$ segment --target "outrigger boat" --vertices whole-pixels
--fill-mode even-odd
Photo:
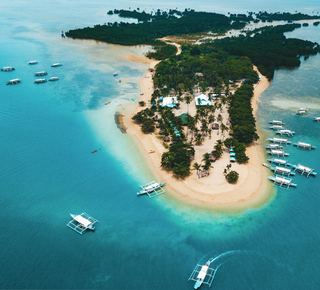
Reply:
[[[283,147],[281,145],[277,144],[269,144],[264,147],[267,149],[282,149]]]
[[[205,263],[207,264],[203,265],[197,264],[190,276],[188,280],[188,281],[191,280],[195,281],[194,288],[195,289],[196,289],[200,288],[202,284],[206,284],[210,287],[212,283],[216,273],[216,269],[210,268],[210,266],[211,262],[215,259],[210,259]]]
[[[30,65],[34,65],[38,63],[38,61],[34,60],[30,61],[27,63]]]
[[[4,67],[0,70],[6,72],[10,71],[14,71],[16,69],[12,67]]]
[[[298,143],[294,143],[293,145],[300,149],[310,150],[315,149],[316,149],[316,146],[313,146],[310,144],[302,142],[296,142]]]
[[[63,65],[59,63],[55,63],[50,66],[52,67],[59,67]]]
[[[317,122],[320,122],[320,117],[314,117],[313,120]]]
[[[268,122],[269,124],[278,125],[284,125],[284,123],[282,121],[278,120],[273,120]]]
[[[49,81],[56,81],[60,79],[57,77],[51,77],[50,76]]]
[[[34,83],[39,84],[40,83],[44,83],[48,81],[45,79],[36,79],[34,82]]]
[[[71,214],[70,212],[70,217],[71,215],[72,219],[67,225],[68,227],[72,229],[78,233],[82,235],[84,231],[88,229],[94,231],[95,229],[94,224],[99,221],[85,213],[83,213],[79,215]]]
[[[288,189],[290,186],[295,187],[298,185],[293,183],[292,184],[292,179],[284,178],[286,177],[282,177],[275,175],[277,176],[269,176],[268,179],[274,182],[274,185],[280,187],[286,187]]]
[[[198,289],[202,284],[206,276],[210,265],[210,261],[209,261],[205,264],[207,265],[202,266],[202,267],[196,279],[197,279],[197,280],[194,286],[194,289]]]
[[[296,115],[303,115],[307,114],[308,110],[309,109],[303,108],[299,108],[296,113]]]
[[[285,160],[281,159],[274,158],[270,159],[267,159],[268,162],[275,164],[281,165],[286,167],[289,166],[293,167],[293,165],[289,163]]]
[[[278,138],[269,138],[265,141],[269,141],[274,143],[285,144],[291,144],[291,141],[286,140],[288,139]]]
[[[146,184],[142,186],[139,186],[143,189],[138,192],[137,193],[138,196],[141,195],[147,194],[150,197],[154,197],[159,195],[165,192],[165,191],[162,187],[167,183],[163,182],[165,183],[158,183],[154,181],[151,182]]]
[[[117,76],[118,74],[116,71],[113,75],[113,76]]]
[[[21,79],[20,79],[16,78],[18,79],[13,79],[7,82],[6,81],[6,85],[10,85],[17,84],[21,82]]]
[[[282,135],[293,136],[295,133],[295,131],[284,129],[280,130],[279,130],[274,133]]]
[[[275,150],[271,149],[273,150],[267,151],[267,153],[273,156],[283,156],[281,157],[285,156],[289,156],[289,153],[285,153],[284,151],[280,150]]]
[[[283,129],[283,126],[281,125],[271,125],[273,126],[269,126],[268,129],[278,130]]]
[[[312,169],[308,167],[304,166],[300,164],[297,165],[293,165],[294,170],[292,171],[296,172],[301,175],[306,175],[304,176],[309,177],[310,175],[315,176],[318,174]]]
[[[43,71],[39,71],[41,72],[37,72],[33,75],[38,76],[42,76],[47,75],[47,72]]]
[[[274,172],[276,174],[280,174],[289,176],[290,175],[294,176],[296,174],[290,170],[290,169],[282,167],[274,166],[272,166],[266,163],[263,163],[263,167],[264,166],[268,168]]]

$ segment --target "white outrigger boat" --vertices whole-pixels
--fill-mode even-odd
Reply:
[[[281,145],[277,144],[269,144],[264,147],[267,149],[282,149],[283,147]]]
[[[277,176],[277,175],[275,176],[269,176],[268,179],[274,182],[274,185],[278,187],[286,187],[287,189],[291,186],[292,187],[296,187],[297,185],[297,184],[290,182],[293,180],[288,178]]]
[[[60,79],[57,77],[51,77],[50,76],[49,81],[56,81]]]
[[[284,157],[285,156],[289,156],[289,153],[285,153],[284,151],[280,150],[275,150],[271,149],[270,151],[267,151],[267,153],[273,156],[280,156]]]
[[[296,165],[293,165],[294,170],[292,171],[296,172],[301,175],[305,175],[307,177],[311,176],[309,175],[315,176],[318,174],[311,168],[304,166],[300,164]]]
[[[10,71],[14,71],[16,69],[12,67],[4,67],[0,70],[6,72]]]
[[[17,78],[18,79],[13,79],[8,81],[7,83],[6,81],[6,85],[10,85],[17,84],[21,82],[21,79]]]
[[[70,212],[70,217],[71,215],[72,219],[67,225],[68,227],[72,229],[78,233],[82,235],[84,231],[85,231],[88,229],[94,231],[95,229],[94,224],[99,221],[85,213],[83,213],[79,215],[71,214]]]
[[[320,122],[320,117],[314,117],[313,120],[317,122]]]
[[[38,63],[38,61],[34,60],[30,61],[27,63],[30,65],[34,65]]]
[[[295,131],[290,130],[286,129],[281,129],[283,130],[279,130],[274,133],[282,135],[293,136],[295,133]]]
[[[275,174],[279,174],[288,176],[292,175],[293,176],[296,174],[290,169],[283,167],[276,166],[272,166],[266,163],[263,163],[263,167],[264,166],[268,168],[274,172]]]
[[[205,265],[203,265],[197,264],[190,276],[188,280],[188,281],[191,280],[195,281],[194,289],[198,289],[202,284],[206,284],[210,287],[214,278],[216,271],[216,269],[210,268],[210,265],[213,260],[214,259],[211,259],[207,261]]]
[[[33,83],[39,84],[40,83],[44,83],[48,81],[45,79],[37,79],[33,81],[35,82]]]
[[[284,123],[282,121],[278,120],[273,120],[268,122],[269,124],[278,125],[284,125]]]
[[[268,141],[274,143],[284,144],[288,145],[286,144],[291,144],[291,141],[286,140],[288,139],[278,138],[269,138],[265,141]]]
[[[143,189],[138,192],[137,193],[138,196],[141,195],[147,194],[150,197],[154,197],[159,195],[165,192],[165,191],[162,187],[167,183],[163,182],[165,183],[158,183],[154,181],[151,182],[146,184],[142,186],[139,186]]]
[[[302,142],[296,142],[298,143],[294,143],[293,145],[298,148],[301,149],[309,150],[316,149],[316,146],[313,146],[310,144]]]
[[[271,158],[273,159],[267,159],[268,162],[275,164],[281,165],[285,167],[289,166],[293,167],[293,165],[289,163],[285,160],[276,158]]]
[[[63,65],[59,63],[55,63],[50,66],[52,67],[59,67]]]
[[[296,115],[303,115],[307,114],[308,110],[309,109],[303,108],[299,108],[296,113]]]
[[[47,75],[47,72],[43,71],[39,71],[41,72],[37,72],[33,75],[38,76],[42,76]]]
[[[278,130],[283,129],[283,126],[281,125],[271,125],[273,126],[269,126],[268,129]]]

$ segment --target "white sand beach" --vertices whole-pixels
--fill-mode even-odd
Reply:
[[[183,202],[203,207],[223,210],[244,209],[252,207],[258,207],[266,203],[271,197],[269,192],[270,187],[267,176],[267,169],[262,166],[264,159],[264,153],[261,140],[259,140],[247,148],[247,154],[250,158],[248,163],[244,165],[237,164],[232,164],[232,169],[239,173],[239,181],[235,184],[227,184],[223,171],[227,164],[229,164],[229,156],[227,149],[222,157],[214,163],[209,176],[199,179],[195,171],[188,177],[184,180],[178,180],[173,177],[171,173],[164,170],[160,167],[161,156],[166,150],[162,144],[161,140],[157,139],[155,134],[146,134],[142,133],[140,127],[131,120],[132,116],[142,108],[139,106],[134,109],[128,109],[123,118],[124,125],[127,129],[127,133],[131,135],[144,153],[147,161],[157,180],[167,183],[166,190],[172,197]],[[154,89],[153,87],[152,72],[148,70],[140,81],[140,100],[148,104]],[[259,97],[263,91],[267,89],[270,83],[266,78],[259,73],[261,79],[254,89],[254,96],[252,99],[253,112],[256,117]],[[201,145],[201,150],[196,149],[195,161],[201,161],[203,153],[212,151],[214,143],[217,138],[213,136],[211,140]],[[130,55],[127,60],[149,63],[149,70],[154,68],[158,62],[143,58]],[[223,118],[226,112],[222,112]],[[189,105],[191,110],[192,104]]]

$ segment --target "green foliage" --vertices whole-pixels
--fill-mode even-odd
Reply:
[[[241,153],[236,153],[236,161],[241,164],[247,163],[249,159],[249,157],[243,152],[239,152]]]
[[[208,86],[220,88],[223,83],[229,83],[229,80],[237,81],[247,77],[254,78],[255,74],[250,59],[246,57],[233,56],[221,51],[217,53],[215,48],[211,45],[202,45],[198,48],[201,50],[201,55],[190,56],[190,51],[193,47],[184,47],[181,54],[161,62],[157,65],[155,74],[153,79],[156,90],[155,96],[166,95],[172,88],[178,95],[186,92],[193,93],[194,85],[199,83],[199,87],[203,90],[206,90]],[[196,74],[202,72],[202,77]]]
[[[141,107],[145,106],[145,102],[143,101],[139,101],[139,104]]]
[[[239,177],[239,173],[235,171],[231,171],[225,176],[228,183],[235,183],[237,182]]]
[[[249,33],[246,37],[244,36],[236,38],[226,38],[216,41],[215,44],[218,48],[222,49],[231,54],[241,56],[248,56],[258,68],[260,72],[270,80],[273,78],[274,70],[281,67],[296,67],[300,65],[300,61],[297,56],[305,55],[308,56],[319,52],[319,46],[312,42],[296,39],[287,39],[284,35],[285,32],[293,31],[293,30],[302,26],[299,24],[288,24],[274,27],[265,27]]]
[[[171,144],[170,148],[168,152],[163,153],[161,160],[161,166],[165,169],[172,172],[176,178],[184,178],[190,175],[190,169],[191,159],[194,154],[194,151],[191,145],[180,140]]]
[[[148,108],[139,112],[131,118],[138,124],[142,124],[147,118],[148,120],[148,117],[152,117],[154,116],[154,112],[150,109]]]
[[[232,138],[228,138],[226,139],[225,139],[224,144],[228,149],[229,147],[229,149],[234,147],[238,142],[236,139]]]
[[[141,127],[142,132],[146,134],[154,132],[155,128],[155,123],[152,119],[148,119],[144,121]]]
[[[253,87],[250,85],[242,85],[235,93],[231,98],[230,105],[228,110],[231,121],[233,133],[233,137],[240,142],[247,144],[251,143],[259,138],[256,131],[255,119],[252,112],[251,101],[253,94]]]
[[[172,45],[165,44],[163,45],[154,46],[153,49],[155,51],[150,51],[145,55],[149,58],[155,59],[158,60],[163,60],[169,58],[177,53],[177,49],[176,46]]]
[[[194,47],[190,50],[190,55],[193,56],[200,55],[200,51],[198,47],[196,46]]]
[[[177,11],[172,13],[162,12],[159,10],[153,15],[143,12],[120,10],[114,10],[114,14],[119,14],[120,17],[129,17],[138,19],[139,23],[128,23],[120,22],[110,23],[102,25],[96,25],[92,28],[88,27],[80,29],[76,29],[66,32],[66,36],[73,38],[92,39],[110,43],[126,45],[151,44],[155,43],[155,39],[170,35],[176,35],[196,33],[207,31],[211,31],[215,33],[221,33],[233,28],[242,29],[245,25],[245,21],[236,21],[222,14],[203,12],[196,12],[193,10],[186,10],[182,12]]]

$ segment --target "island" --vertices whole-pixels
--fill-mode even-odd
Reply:
[[[269,85],[274,75],[275,69],[299,67],[302,58],[319,53],[319,44],[308,41],[286,38],[285,33],[299,28],[304,24],[296,21],[317,20],[319,16],[310,16],[302,14],[272,13],[261,12],[257,13],[223,15],[186,9],[183,13],[176,10],[164,11],[157,10],[154,15],[144,12],[121,10],[108,11],[108,14],[117,14],[121,17],[129,17],[137,19],[139,23],[110,23],[66,32],[66,37],[92,39],[125,45],[134,45],[141,44],[152,45],[152,49],[142,61],[149,63],[149,69],[140,83],[141,94],[138,107],[132,112],[128,112],[121,118],[126,128],[126,132],[132,135],[140,145],[157,178],[166,183],[175,198],[205,207],[220,209],[241,209],[263,204],[271,198],[269,194],[266,169],[262,166],[264,154],[255,119],[260,95]],[[261,22],[267,25],[254,29],[246,29],[248,24]],[[233,31],[241,32],[236,36]],[[274,21],[283,21],[274,25]]]

